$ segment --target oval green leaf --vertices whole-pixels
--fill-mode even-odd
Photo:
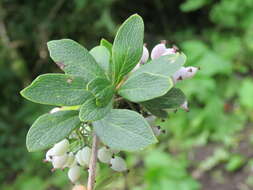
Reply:
[[[153,133],[151,128],[145,119],[141,115],[136,112],[130,110],[122,109],[114,109],[101,120],[92,123],[94,127],[96,133],[99,137],[101,141],[112,149],[128,151],[137,151],[143,149],[148,146],[157,142],[157,140]]]
[[[42,104],[61,106],[67,106],[80,105],[85,102],[85,100],[89,98],[91,94],[86,89],[87,82],[81,77],[62,74],[43,74],[38,77],[27,87],[21,91],[21,95],[25,98],[31,101]]]
[[[78,111],[61,111],[51,114],[45,114],[41,116],[37,119],[29,130],[26,139],[27,150],[31,152],[41,150],[48,148],[63,139],[70,134],[73,130],[79,126],[80,126],[80,121],[78,115]]]
[[[120,27],[117,33],[113,44],[112,51],[112,71],[114,82],[117,84],[121,80],[123,76],[130,72],[136,65],[139,62],[142,55],[143,48],[144,28],[144,24],[142,19],[139,15],[135,14],[135,15],[130,16]]]
[[[88,80],[89,81],[97,77],[101,77],[105,76],[104,72],[103,71],[90,53],[82,46],[78,43],[72,40],[68,39],[64,39],[60,40],[54,40],[47,43],[50,54],[50,56],[58,66],[68,74],[80,76]]]
[[[165,94],[173,87],[173,82],[171,78],[162,75],[150,73],[142,73],[135,76],[129,78],[120,88],[118,92],[121,96],[133,102],[141,102],[156,98],[161,96]]]

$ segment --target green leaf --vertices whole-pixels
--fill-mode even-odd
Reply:
[[[186,98],[184,94],[180,89],[176,88],[173,88],[170,90],[164,95],[160,97],[150,100],[143,102],[142,101],[142,105],[148,109],[175,109],[179,107],[185,102]]]
[[[98,107],[96,104],[96,100],[97,99],[93,98],[88,100],[81,106],[80,110],[79,115],[80,120],[84,122],[94,121],[102,119],[105,115],[109,113],[112,108],[112,101],[108,103],[105,107]]]
[[[150,73],[146,72],[148,73],[142,73],[135,76],[129,78],[120,88],[118,92],[121,96],[133,102],[141,102],[156,98],[161,96],[167,93],[173,86],[173,82],[171,78],[170,77],[166,77],[162,75]]]
[[[80,121],[78,117],[78,111],[61,111],[51,114],[45,114],[41,116],[37,119],[29,130],[27,136],[26,141],[27,149],[31,152],[48,148],[54,144],[58,142],[63,139],[71,133],[71,131],[78,127],[80,125]]]
[[[106,47],[107,49],[110,53],[111,55],[112,53],[112,44],[108,41],[106,39],[102,38],[100,42],[100,45]]]
[[[176,53],[178,54],[174,54],[162,56],[156,59],[152,60],[135,71],[136,72],[131,73],[130,78],[140,74],[143,73],[150,72],[150,73],[162,75],[167,76],[171,76],[178,70],[183,66],[186,61],[186,56],[182,53],[183,54]]]
[[[140,150],[148,146],[157,142],[157,141],[149,125],[146,121],[141,115],[136,112],[130,110],[122,109],[113,109],[110,113],[106,115],[103,119],[95,122],[93,122],[94,129],[96,133],[99,137],[102,142],[107,145],[112,149],[130,151],[135,151]]]
[[[173,85],[173,82],[170,77],[179,69],[182,67],[186,60],[186,55],[182,54],[177,53],[177,54],[162,56],[157,59],[155,59],[148,63],[142,66],[136,71],[130,75],[126,82],[121,86],[118,93],[125,98],[133,102],[141,102],[153,99],[159,97],[163,95],[171,89]]]
[[[166,110],[153,108],[151,107],[145,107],[147,111],[148,111],[155,116],[161,118],[167,118],[168,116],[168,114]]]
[[[87,82],[81,77],[62,74],[43,74],[36,78],[28,87],[21,91],[21,95],[25,98],[29,100],[37,103],[44,104],[60,106],[65,106],[80,105],[85,102],[86,99],[92,94],[85,90],[86,88]]]
[[[110,57],[110,53],[106,47],[102,46],[98,46],[94,47],[94,48],[90,50],[90,53],[94,58],[99,65],[105,72],[106,73],[110,72],[109,71]]]
[[[99,66],[93,57],[85,48],[76,42],[72,40],[68,39],[63,39],[61,40],[54,40],[47,43],[50,54],[51,57],[58,66],[68,74],[75,75],[83,77],[89,81],[95,78],[105,76],[103,70]]]
[[[96,100],[96,105],[100,107],[103,107],[107,105],[111,100],[113,96],[114,92],[114,88],[110,81],[106,80],[108,79],[101,78],[97,78],[93,80],[87,85],[87,90],[89,91],[95,96]]]
[[[142,19],[139,15],[135,14],[135,15],[130,16],[121,26],[118,31],[115,38],[112,49],[112,71],[114,82],[117,84],[121,80],[123,76],[130,72],[136,65],[139,62],[142,55],[143,46],[144,30],[144,24]]]
[[[252,78],[245,78],[240,86],[239,91],[239,101],[241,105],[247,107],[245,108],[253,109],[253,82]]]

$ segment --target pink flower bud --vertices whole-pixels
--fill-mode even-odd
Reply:
[[[166,49],[165,42],[161,42],[161,43],[155,46],[152,50],[151,55],[151,59],[155,59],[160,57],[161,56],[165,53],[167,48]]]
[[[174,73],[172,77],[174,82],[175,83],[176,83],[181,80],[183,80],[183,77],[187,71],[186,71],[185,67],[181,67],[179,70]]]
[[[175,54],[176,52],[177,51],[173,48],[167,48],[163,54],[162,53],[163,57],[165,55]]]
[[[146,63],[148,60],[149,56],[149,52],[145,45],[143,47],[143,51],[142,56],[140,62],[142,64]]]
[[[184,74],[183,79],[191,78],[196,74],[199,69],[200,68],[189,66],[191,67],[186,67],[185,70],[186,68],[185,76]]]
[[[194,67],[181,67],[177,72],[176,71],[172,77],[175,84],[176,83],[181,80],[188,79],[186,78],[191,78],[196,74],[199,69],[200,68]]]

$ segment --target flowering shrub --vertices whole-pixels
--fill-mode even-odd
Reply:
[[[96,160],[107,164],[114,170],[120,172],[127,172],[127,166],[123,158],[118,155],[120,151],[138,151],[157,142],[157,136],[164,132],[160,127],[155,126],[154,122],[156,118],[166,118],[169,112],[181,107],[188,112],[188,103],[182,91],[174,87],[177,82],[194,76],[199,68],[193,67],[183,67],[187,57],[175,48],[167,48],[164,41],[154,47],[149,58],[149,51],[143,43],[144,33],[144,26],[141,16],[133,15],[122,24],[118,31],[113,44],[102,38],[100,45],[89,51],[76,42],[68,39],[49,41],[48,46],[51,58],[63,70],[65,74],[45,74],[38,77],[28,87],[21,91],[23,97],[36,103],[58,106],[49,112],[39,117],[34,123],[28,132],[26,142],[28,151],[36,151],[51,148],[47,151],[45,161],[53,164],[53,170],[58,169],[69,168],[68,176],[72,183],[78,183],[82,167],[87,167],[89,173],[88,190],[93,189],[95,178]],[[99,139],[102,143],[100,147]]]

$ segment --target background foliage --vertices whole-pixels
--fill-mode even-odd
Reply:
[[[19,95],[19,91],[26,86],[39,74],[51,72],[60,72],[48,57],[46,42],[53,39],[70,38],[79,42],[89,49],[98,44],[99,40],[103,37],[111,41],[120,23],[133,13],[141,14],[145,22],[145,40],[149,49],[161,40],[166,39],[169,45],[176,44],[188,57],[187,65],[200,66],[201,70],[193,80],[184,81],[180,84],[185,93],[189,98],[191,111],[187,113],[180,111],[170,116],[161,126],[168,132],[160,138],[160,143],[140,153],[126,155],[131,171],[127,176],[120,175],[110,184],[111,189],[160,190],[237,189],[243,190],[253,188],[253,177],[252,170],[253,164],[252,155],[253,137],[252,133],[253,105],[253,81],[252,77],[253,69],[253,0],[201,0],[169,1],[163,0],[149,1],[141,0],[137,1],[117,0],[75,0],[71,1],[61,0],[54,1],[50,0],[39,1],[23,0],[0,0],[0,98],[1,102],[0,111],[0,172],[0,189],[9,190],[15,189],[26,190],[35,188],[39,190],[68,189],[69,183],[64,172],[58,172],[51,174],[47,165],[42,163],[44,153],[28,153],[25,147],[25,135],[31,123],[41,114],[47,111],[51,108],[26,101]],[[100,170],[101,174],[98,185],[104,176],[110,175],[111,171],[102,165]]]

